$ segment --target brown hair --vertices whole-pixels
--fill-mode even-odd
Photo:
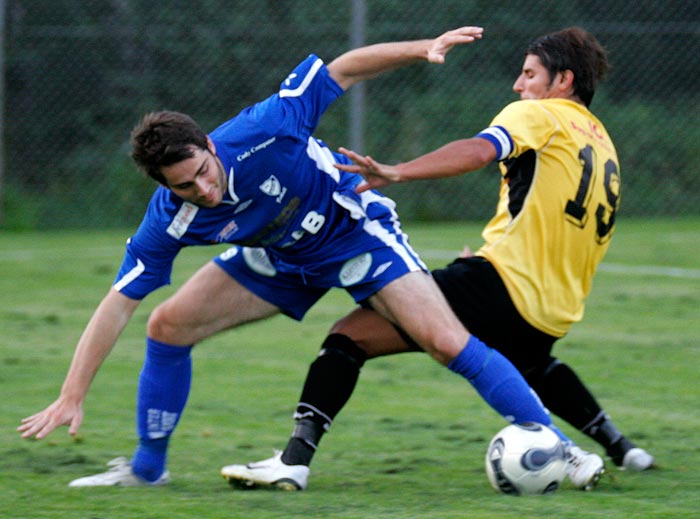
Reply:
[[[187,115],[178,112],[168,111],[147,113],[132,131],[130,140],[132,147],[131,156],[140,170],[163,185],[168,185],[161,171],[161,167],[171,165],[193,156],[195,148],[207,149],[207,136],[195,121]]]
[[[595,92],[596,82],[605,78],[608,68],[606,51],[593,35],[579,27],[571,27],[563,30],[545,35],[534,40],[527,47],[526,54],[537,55],[542,64],[548,71],[552,80],[557,73],[570,70],[574,73],[573,92],[586,106],[590,106]]]

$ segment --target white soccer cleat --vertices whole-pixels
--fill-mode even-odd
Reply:
[[[221,474],[231,484],[243,488],[250,489],[260,486],[290,491],[303,490],[307,487],[307,483],[310,470],[308,466],[300,465],[286,465],[281,459],[282,452],[275,449],[275,455],[271,458],[262,461],[249,463],[245,465],[231,465],[221,468]]]
[[[605,470],[604,463],[602,459],[599,455],[587,452],[575,445],[571,445],[567,447],[567,475],[575,487],[587,491],[592,490],[597,484]]]
[[[635,447],[626,452],[623,458],[621,469],[641,472],[642,471],[655,467],[655,458],[643,449]]]
[[[111,467],[108,471],[91,476],[81,478],[71,481],[68,486],[73,487],[115,486],[160,486],[169,483],[170,479],[170,473],[166,470],[155,482],[150,482],[143,479],[134,474],[129,460],[124,457],[118,457],[108,462],[107,466]]]

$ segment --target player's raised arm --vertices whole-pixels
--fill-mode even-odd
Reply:
[[[104,360],[109,354],[140,301],[129,298],[112,288],[99,305],[85,329],[76,347],[72,362],[63,384],[59,397],[44,410],[23,419],[18,429],[23,438],[31,438],[42,439],[59,426],[68,425],[70,434],[75,436],[83,419],[82,404],[93,378]]]
[[[464,139],[451,142],[435,150],[410,161],[394,165],[388,165],[377,162],[370,156],[362,156],[351,150],[340,147],[339,151],[353,161],[354,165],[338,164],[334,165],[339,169],[362,175],[366,181],[355,189],[359,193],[372,189],[381,188],[392,183],[426,179],[434,179],[455,176],[479,169],[496,159],[496,148],[486,139],[476,137],[469,139]]]
[[[482,38],[483,28],[467,26],[446,32],[434,39],[381,43],[359,48],[346,52],[331,62],[328,66],[329,73],[344,90],[356,83],[371,78],[386,71],[401,67],[422,60],[439,64],[444,63],[446,54],[455,46],[473,42]]]

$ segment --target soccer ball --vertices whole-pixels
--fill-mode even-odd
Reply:
[[[504,428],[495,435],[489,444],[485,459],[486,472],[491,485],[498,491],[505,494],[518,495],[547,494],[556,491],[566,476],[566,455],[564,446],[557,434],[547,427],[537,423],[525,423],[518,425],[510,425]]]

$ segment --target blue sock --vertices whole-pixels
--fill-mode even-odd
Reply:
[[[448,365],[449,369],[467,379],[487,403],[507,420],[514,423],[537,422],[550,427],[565,441],[570,441],[557,427],[553,425],[549,414],[534,391],[529,386],[521,374],[510,361],[497,351],[489,347],[472,335],[464,348]]]
[[[139,444],[132,459],[132,467],[135,474],[148,481],[156,481],[165,470],[169,438],[178,422],[187,400],[190,388],[192,368],[190,355],[192,347],[173,346],[147,338],[145,360],[140,376],[137,397],[137,431],[139,438]]]

